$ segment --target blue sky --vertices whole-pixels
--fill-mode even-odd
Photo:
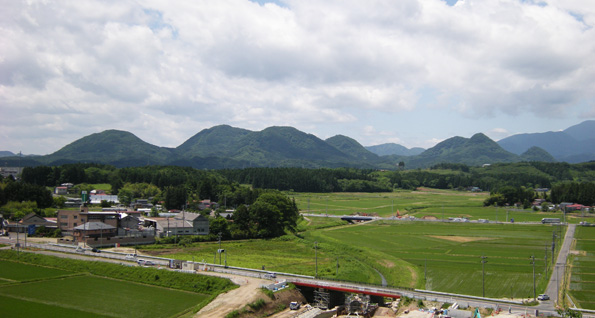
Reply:
[[[558,131],[595,117],[595,4],[589,0],[446,0],[324,0],[249,1],[245,0],[192,1],[83,1],[51,3],[35,0],[6,2],[0,14],[0,149],[29,154],[48,154],[83,136],[109,129],[127,130],[155,146],[175,147],[203,129],[222,124],[258,131],[270,126],[291,126],[324,139],[340,134],[354,138],[365,146],[393,142],[409,147],[428,147],[453,136],[469,137],[481,131],[496,141],[516,133]]]

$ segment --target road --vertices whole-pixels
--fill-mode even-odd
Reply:
[[[556,269],[551,277],[546,289],[545,293],[551,297],[551,300],[544,303],[549,303],[552,307],[558,303],[560,280],[563,276],[565,271],[565,267],[569,253],[570,253],[570,247],[574,239],[574,235],[576,227],[576,224],[568,224],[567,230],[560,250],[556,262]]]

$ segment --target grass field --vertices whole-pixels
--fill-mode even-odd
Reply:
[[[12,317],[175,317],[188,314],[205,305],[218,294],[233,287],[230,281],[215,277],[189,274],[148,268],[124,266],[116,264],[75,260],[30,253],[21,253],[19,262],[14,261],[17,252],[4,250],[0,254],[0,306],[3,316]],[[5,310],[4,304],[11,304],[10,308]]]
[[[33,280],[37,280],[45,278],[64,276],[73,274],[74,273],[58,269],[43,267],[9,261],[0,260],[0,284],[26,281]]]
[[[49,279],[28,283],[3,286],[0,293],[5,298],[16,299],[26,303],[32,316],[44,316],[44,312],[48,310],[48,304],[61,310],[65,309],[73,313],[75,317],[81,317],[80,313],[102,316],[117,317],[169,317],[186,310],[205,300],[209,296],[188,292],[180,291],[87,275],[55,279]]]
[[[530,209],[518,211],[513,208],[483,207],[483,201],[490,195],[484,192],[476,193],[464,191],[442,190],[421,188],[417,191],[398,191],[390,193],[288,193],[289,196],[294,197],[299,208],[302,213],[307,213],[337,215],[350,215],[356,213],[363,213],[385,217],[396,215],[397,211],[402,215],[409,215],[418,218],[430,216],[440,219],[447,219],[451,217],[466,217],[472,220],[483,219],[494,221],[508,221],[512,218],[517,222],[539,222],[543,218],[564,218],[560,212],[535,212]],[[585,220],[574,214],[568,214],[567,220],[570,224]],[[590,219],[595,221],[595,215],[591,215]]]
[[[595,310],[595,227],[587,227],[577,226],[575,235],[576,243],[575,249],[577,253],[571,257],[571,272],[569,288],[569,293],[572,298],[578,307],[588,309]]]
[[[486,256],[485,273],[486,297],[525,298],[533,295],[532,267],[529,257],[536,256],[537,293],[547,285],[545,261],[546,245],[551,242],[553,227],[540,225],[498,224],[485,224],[385,221],[378,224],[371,224],[316,231],[308,233],[309,239],[336,245],[341,245],[345,248],[356,247],[363,253],[369,253],[376,262],[376,269],[382,272],[390,283],[396,281],[393,285],[401,285],[402,275],[415,277],[415,287],[439,291],[476,295],[482,295],[482,279],[481,256]],[[551,250],[547,249],[549,262],[548,273],[551,273]],[[408,271],[403,271],[403,264],[396,261],[406,262]]]
[[[482,296],[482,272],[480,260],[482,255],[488,256],[485,269],[486,297],[527,298],[533,296],[532,266],[529,258],[534,254],[536,262],[537,294],[545,288],[551,269],[551,249],[547,248],[548,260],[548,277],[546,277],[545,260],[546,246],[550,246],[553,232],[559,228],[543,225],[447,223],[435,222],[380,221],[363,225],[348,225],[310,230],[302,233],[302,237],[288,236],[276,239],[223,242],[222,246],[227,252],[227,265],[260,269],[264,266],[268,270],[315,276],[316,258],[313,242],[317,242],[318,275],[327,278],[381,284],[381,279],[376,271],[380,271],[392,286],[418,288]],[[198,243],[171,253],[160,251],[168,256],[180,259],[211,262],[220,258],[214,256],[219,247],[218,243]],[[332,223],[331,218],[323,218],[309,217],[314,227]]]

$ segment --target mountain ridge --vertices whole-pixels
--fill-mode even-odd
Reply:
[[[404,162],[407,168],[426,168],[439,163],[460,163],[470,165],[480,165],[488,163],[530,161],[541,161],[550,162],[558,159],[546,149],[537,145],[521,151],[523,145],[507,149],[506,138],[497,143],[482,133],[478,133],[469,138],[457,136],[447,139],[428,149],[422,151],[416,155],[397,154],[379,155],[348,136],[337,135],[324,140],[290,126],[272,126],[259,131],[252,131],[227,125],[220,125],[202,130],[175,148],[159,147],[146,142],[129,132],[112,129],[82,137],[49,155],[24,159],[19,157],[2,157],[4,165],[16,164],[23,165],[53,165],[78,162],[94,162],[114,165],[118,167],[154,165],[176,165],[210,169],[257,167],[296,167],[319,168],[349,167],[383,169],[396,169],[399,162]],[[589,133],[592,123],[587,123],[568,128],[572,135],[583,136],[583,144],[588,145],[591,141]],[[549,132],[527,135],[537,140],[558,137],[562,140],[577,140],[564,132]],[[398,144],[394,149],[408,149]],[[567,150],[564,145],[559,145],[562,151]],[[575,160],[581,160],[579,155]]]

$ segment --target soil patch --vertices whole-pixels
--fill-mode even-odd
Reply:
[[[391,261],[387,260],[379,260],[378,263],[383,266],[387,268],[393,268],[395,265],[395,263]]]
[[[463,243],[470,242],[487,240],[491,240],[494,238],[484,237],[473,237],[453,236],[438,236],[430,235],[430,237],[447,240],[450,241]]]

